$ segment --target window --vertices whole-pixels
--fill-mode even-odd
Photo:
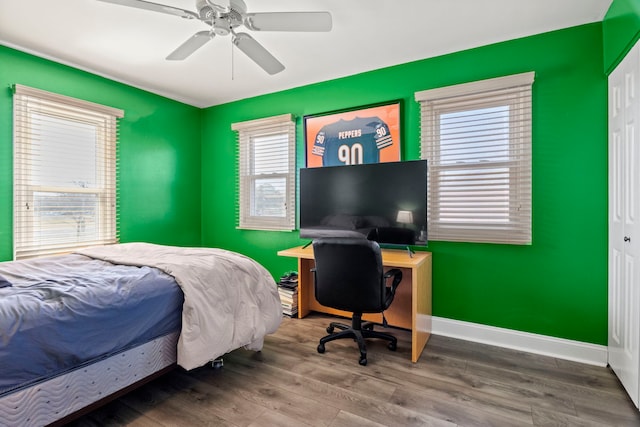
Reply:
[[[428,210],[429,238],[435,240],[521,244],[531,244],[531,88],[534,78],[534,72],[423,91],[416,93],[416,100],[421,104],[421,158],[429,160],[429,206]]]
[[[68,252],[84,246],[117,243],[116,218],[116,162],[117,118],[123,117],[123,111],[19,85],[14,85],[14,259]]]
[[[238,227],[242,229],[281,230],[294,230],[295,223],[295,117],[289,114],[285,115],[233,124],[231,129],[237,132],[239,156],[239,208]]]

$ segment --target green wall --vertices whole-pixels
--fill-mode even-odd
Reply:
[[[179,245],[200,245],[200,188],[201,180],[199,167],[201,150],[201,122],[202,110],[75,69],[5,47],[0,45],[0,260],[9,260],[12,256],[12,98],[10,86],[17,83],[123,109],[126,117],[120,121],[120,158],[119,219],[121,242],[142,241]]]
[[[201,110],[65,66],[0,46],[0,111],[0,260],[11,259],[12,173],[11,84],[19,83],[124,109],[120,138],[120,225],[122,241],[147,241],[166,244],[222,247],[244,253],[260,261],[276,276],[296,267],[295,260],[276,256],[277,250],[304,243],[295,232],[261,232],[235,229],[236,201],[235,136],[230,128],[231,123],[286,113],[297,115],[298,166],[304,166],[302,116],[398,99],[403,102],[402,157],[406,160],[418,158],[419,109],[413,98],[415,91],[535,70],[533,141],[533,245],[518,246],[441,242],[430,242],[428,250],[434,253],[433,292],[433,313],[437,316],[605,345],[607,340],[607,192],[606,78],[603,71],[603,27],[606,21],[410,63]]]
[[[608,75],[622,59],[628,51],[636,42],[640,36],[640,1],[636,0],[614,0],[608,10],[603,22],[603,38],[604,68]]]
[[[245,253],[263,263],[275,277],[296,266],[295,260],[276,256],[279,250],[306,242],[299,239],[297,232],[266,232],[235,229],[236,199],[235,141],[230,123],[287,113],[297,115],[298,165],[304,166],[302,116],[396,99],[403,100],[402,155],[405,160],[418,158],[418,104],[412,99],[415,91],[535,70],[536,77],[533,92],[533,245],[527,246],[431,242],[428,248],[433,254],[433,314],[437,316],[605,345],[607,340],[607,142],[606,122],[607,89],[603,66],[601,22],[488,46],[208,108],[204,111],[202,142],[202,243],[206,246],[219,246]]]

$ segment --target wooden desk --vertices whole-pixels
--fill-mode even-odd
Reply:
[[[431,334],[432,294],[432,255],[428,252],[416,252],[411,258],[405,250],[390,250],[382,249],[382,261],[386,268],[400,268],[403,272],[403,280],[397,289],[394,301],[385,313],[388,323],[393,326],[412,330],[412,362],[417,362]],[[299,275],[298,290],[298,318],[304,318],[311,310],[350,318],[353,314],[321,305],[315,300],[314,279],[311,270],[315,265],[312,245],[305,248],[300,246],[277,252],[279,256],[284,256],[298,258],[298,271]],[[365,314],[364,320],[382,323],[382,316],[378,314]]]

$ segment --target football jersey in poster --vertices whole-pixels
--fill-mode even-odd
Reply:
[[[314,143],[312,154],[322,157],[322,166],[328,166],[348,165],[380,162],[380,150],[393,145],[393,140],[388,125],[377,117],[369,117],[363,118],[357,117],[351,120],[345,120],[341,119],[333,123],[323,126],[317,134]]]

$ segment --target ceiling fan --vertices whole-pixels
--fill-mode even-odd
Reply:
[[[167,56],[166,60],[184,60],[216,36],[223,36],[232,35],[232,43],[258,65],[271,75],[275,74],[284,70],[284,65],[250,35],[244,32],[236,32],[236,28],[243,26],[252,31],[280,31],[323,32],[330,31],[332,27],[332,18],[330,12],[282,12],[248,13],[244,1],[240,0],[222,0],[226,6],[216,4],[209,0],[196,0],[196,12],[142,0],[97,0],[99,1],[153,11],[178,16],[183,18],[200,20],[210,26],[209,30],[197,32]]]

